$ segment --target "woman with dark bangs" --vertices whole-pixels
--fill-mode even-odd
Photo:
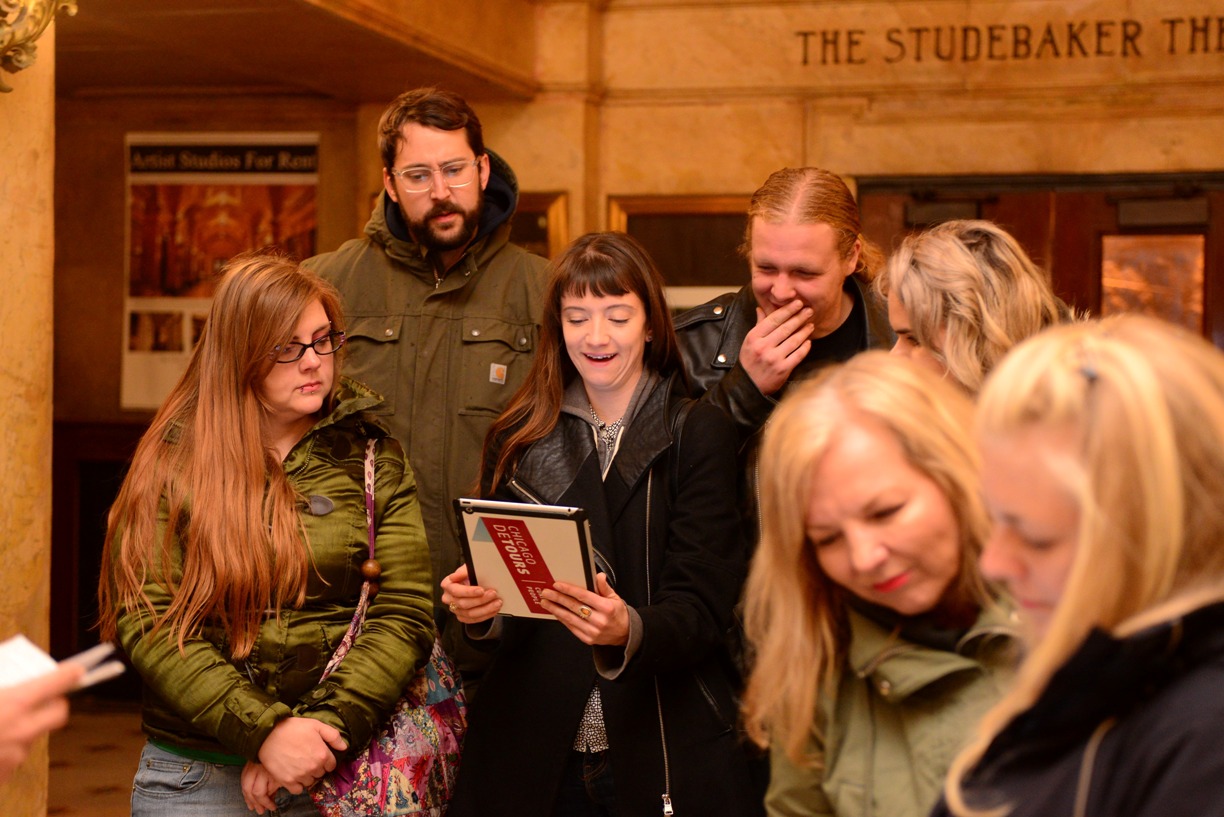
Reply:
[[[740,684],[724,640],[745,573],[745,552],[736,510],[736,436],[730,421],[719,409],[687,400],[680,357],[660,275],[640,244],[623,233],[595,233],[579,238],[555,261],[545,303],[541,339],[531,373],[487,437],[481,491],[485,497],[586,508],[599,569],[596,592],[560,582],[544,593],[555,621],[495,618],[502,602],[494,590],[470,585],[465,566],[443,580],[443,598],[473,639],[496,645],[496,657],[471,708],[464,759],[450,816],[521,815],[751,815],[761,813],[763,788],[736,730],[736,693]]]

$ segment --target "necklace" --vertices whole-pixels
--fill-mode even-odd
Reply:
[[[611,449],[614,445],[622,427],[623,415],[611,424],[605,422],[601,419],[591,403],[588,402],[589,410],[601,440],[607,449]]]

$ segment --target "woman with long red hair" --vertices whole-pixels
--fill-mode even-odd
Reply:
[[[336,354],[345,340],[338,296],[332,287],[285,258],[254,254],[231,260],[219,284],[203,332],[186,371],[144,434],[109,518],[100,600],[102,636],[118,641],[145,683],[141,722],[148,738],[133,785],[133,815],[232,815],[247,807],[280,815],[317,815],[305,789],[332,768],[346,748],[364,746],[432,648],[431,568],[412,474],[399,444],[362,414],[381,400],[358,383],[340,379]],[[375,440],[373,500],[380,589],[369,606],[365,628],[337,669],[321,683],[324,668],[349,626],[360,596],[363,563],[369,556],[363,471],[368,440]]]

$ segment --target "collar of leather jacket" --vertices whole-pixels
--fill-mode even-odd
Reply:
[[[553,433],[533,444],[522,457],[513,478],[547,503],[556,503],[572,486],[585,462],[596,455],[594,441],[589,424],[569,415],[562,414]],[[682,381],[676,374],[660,381],[638,411],[627,430],[611,466],[627,486],[635,485],[664,451],[671,445],[673,437],[673,421],[682,404],[684,393]]]

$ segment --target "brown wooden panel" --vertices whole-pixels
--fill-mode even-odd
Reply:
[[[981,203],[981,217],[997,224],[1012,235],[1039,267],[1049,270],[1053,251],[1053,215],[1055,194],[1051,191],[1041,190],[1003,193],[985,200]]]
[[[1078,192],[1059,192],[1055,197],[1052,244],[1050,265],[1055,292],[1077,310],[1087,310],[1094,316],[1099,313],[1101,301],[1101,235],[1117,232],[1116,206],[1109,201],[1104,191]]]
[[[82,647],[82,636],[95,623],[87,620],[92,607],[88,602],[96,589],[98,560],[102,539],[97,533],[102,514],[113,500],[117,486],[98,479],[98,475],[105,472],[119,473],[128,463],[147,424],[83,423],[57,422],[53,428],[52,495],[51,617],[50,623],[51,651],[58,658],[67,657]],[[90,519],[82,519],[82,508],[92,508]]]
[[[911,196],[901,193],[881,193],[861,193],[859,201],[860,206],[862,234],[872,242],[876,244],[886,256],[892,253],[908,233],[905,221],[905,207]]]
[[[1224,349],[1224,190],[1212,190],[1207,193],[1208,203],[1208,224],[1206,234],[1203,305],[1203,328],[1205,336],[1219,348]]]

